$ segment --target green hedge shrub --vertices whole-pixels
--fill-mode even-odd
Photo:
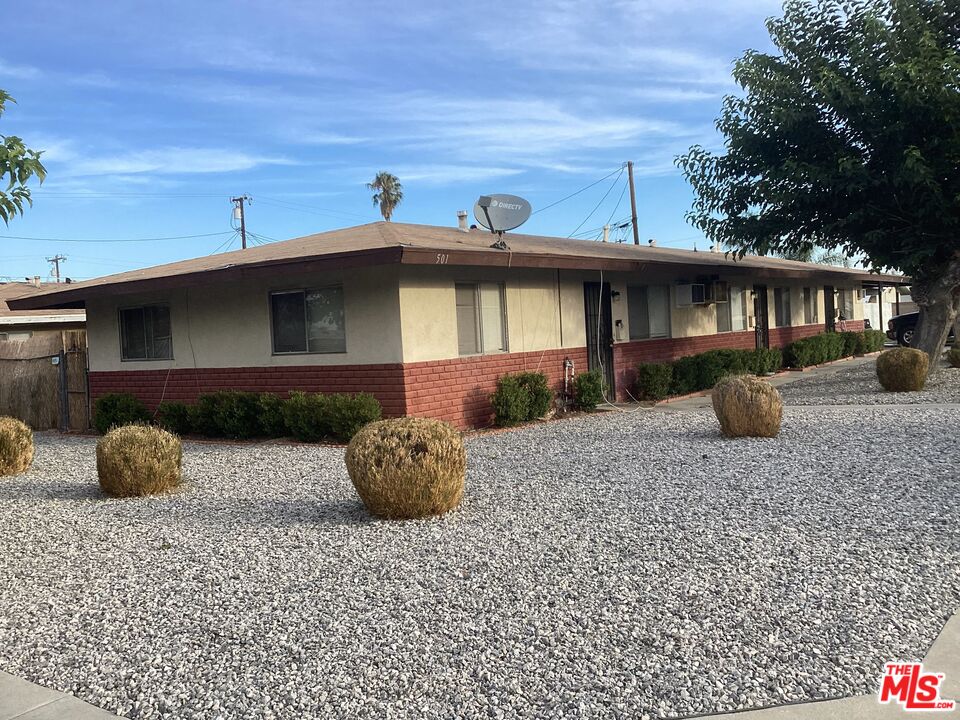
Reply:
[[[258,398],[260,427],[263,434],[268,437],[283,437],[289,433],[283,415],[283,408],[284,400],[279,395],[272,393],[261,393]]]
[[[855,349],[855,354],[862,355],[880,351],[884,348],[887,339],[885,333],[879,330],[869,329],[858,334],[857,343]]]
[[[577,408],[583,410],[593,410],[600,404],[605,401],[604,394],[604,382],[603,377],[599,370],[594,370],[579,374],[574,379],[573,383],[574,401]]]
[[[190,408],[191,424],[196,433],[209,437],[220,437],[234,439],[246,439],[262,435],[260,420],[259,394],[253,392],[233,391],[219,391],[214,393],[199,396],[196,404]]]
[[[658,401],[668,397],[673,378],[673,367],[669,364],[650,364],[640,363],[636,369],[635,393],[638,399]]]
[[[778,348],[758,348],[753,351],[750,368],[757,375],[763,375],[780,371],[783,366],[783,352]]]
[[[138,423],[148,423],[151,419],[151,414],[141,400],[129,393],[110,393],[102,396],[96,400],[94,407],[94,426],[101,435],[109,431],[112,427]]]
[[[369,393],[359,393],[355,395],[337,394],[329,395],[298,392],[290,392],[290,396],[283,404],[282,412],[285,426],[296,439],[306,442],[317,442],[324,439],[332,439],[342,441],[348,440],[365,424],[381,419],[382,413],[380,403]]]
[[[502,376],[497,380],[497,390],[489,397],[495,413],[495,422],[498,426],[507,427],[541,418],[548,412],[553,400],[553,393],[549,387],[546,375],[540,372],[521,372]]]
[[[156,424],[169,432],[182,436],[190,433],[192,429],[190,410],[188,406],[181,402],[164,402],[159,405],[155,419]]]
[[[877,329],[858,332],[845,332],[841,333],[829,332],[797,340],[785,348],[784,358],[788,366],[799,368],[826,363],[856,354],[864,354],[882,349],[885,341],[885,334]]]

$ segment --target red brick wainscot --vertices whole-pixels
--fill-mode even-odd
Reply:
[[[161,401],[195,402],[199,395],[224,390],[237,390],[257,392],[272,392],[284,395],[293,390],[330,393],[339,392],[347,393],[370,392],[381,402],[385,416],[400,416],[406,413],[403,366],[398,363],[373,365],[291,366],[112,371],[88,373],[91,401],[107,393],[126,392],[134,394],[153,410]]]
[[[577,374],[587,371],[587,352],[585,347],[539,351],[463,357],[452,359],[404,364],[404,375],[408,414],[442,419],[462,428],[487,426],[492,423],[493,415],[488,397],[495,391],[498,377],[508,373],[537,370],[545,374],[551,387],[558,393],[563,390],[564,361],[567,357],[573,362]]]

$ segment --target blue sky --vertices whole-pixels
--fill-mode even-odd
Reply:
[[[628,159],[635,161],[641,238],[689,248],[701,235],[683,220],[692,196],[672,159],[692,144],[718,145],[713,123],[725,94],[735,91],[730,78],[731,62],[747,48],[768,49],[764,18],[779,12],[779,3],[765,0],[681,0],[498,2],[266,2],[61,2],[34,0],[7,11],[9,31],[0,50],[0,85],[18,100],[0,120],[0,133],[19,135],[44,153],[49,178],[35,193],[35,207],[0,232],[0,276],[16,278],[50,273],[45,257],[64,254],[64,274],[80,279],[214,252],[230,235],[153,242],[42,242],[8,237],[114,240],[230,232],[230,195],[249,193],[248,227],[265,239],[283,239],[380,219],[364,185],[380,168],[396,173],[407,196],[394,221],[452,225],[480,194],[505,191],[529,198],[535,211],[612,172]],[[629,214],[626,196],[616,210],[625,179],[614,176],[570,200],[532,216],[524,231],[565,236]]]

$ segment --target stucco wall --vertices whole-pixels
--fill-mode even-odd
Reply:
[[[211,285],[144,295],[126,295],[89,301],[87,308],[91,371],[142,370],[156,369],[328,365],[349,365],[399,362],[402,356],[398,296],[398,268],[380,267],[338,272],[279,277],[273,280],[253,280],[240,284]],[[272,355],[269,297],[271,291],[332,285],[343,283],[346,338],[346,353],[319,354],[307,353]],[[159,302],[170,303],[174,360],[121,361],[118,319],[118,308]]]

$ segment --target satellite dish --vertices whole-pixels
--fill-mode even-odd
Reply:
[[[480,197],[474,207],[474,216],[482,226],[495,233],[500,233],[517,228],[531,216],[532,208],[528,201],[518,196],[503,194],[496,194]]]

